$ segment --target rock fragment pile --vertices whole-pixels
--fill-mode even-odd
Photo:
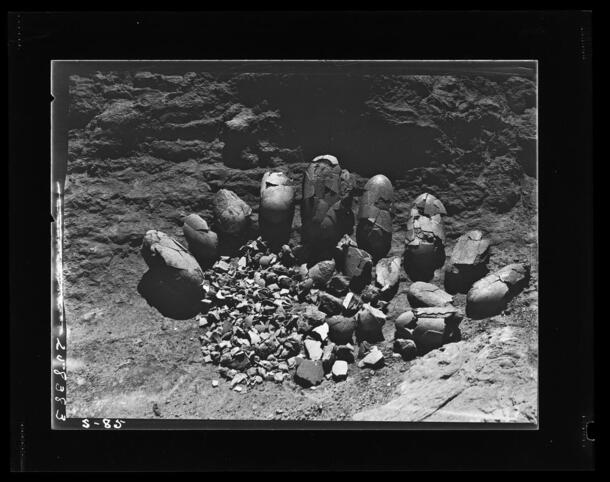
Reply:
[[[327,292],[337,275],[334,260],[322,261],[308,269],[303,265],[296,265],[292,247],[285,244],[277,255],[261,237],[242,245],[236,257],[222,257],[203,274],[201,310],[198,320],[202,332],[200,339],[204,362],[219,365],[222,376],[232,381],[234,387],[261,383],[265,381],[281,383],[294,371],[294,381],[304,387],[316,386],[326,377],[339,382],[348,376],[344,365],[354,362],[355,341],[375,343],[384,339],[381,330],[386,318],[384,312],[374,305],[375,300],[364,304],[357,293],[349,291],[338,297]],[[382,366],[381,361],[366,365],[376,367]]]
[[[397,291],[401,276],[401,257],[386,257],[392,242],[393,186],[383,174],[368,181],[360,201],[356,241],[351,237],[354,221],[352,209],[353,179],[333,155],[316,156],[305,173],[303,183],[301,245],[289,244],[294,211],[294,186],[283,172],[267,172],[261,181],[259,219],[261,237],[246,242],[250,233],[252,209],[233,192],[222,188],[214,195],[214,232],[205,220],[194,214],[184,217],[183,231],[189,249],[162,232],[151,230],[145,234],[140,253],[149,267],[138,290],[165,315],[184,319],[197,315],[203,361],[219,366],[220,373],[235,391],[243,391],[244,387],[268,382],[281,383],[290,378],[303,387],[315,387],[325,379],[341,381],[348,377],[350,363],[364,369],[379,369],[385,365],[384,355],[376,344],[382,342],[388,304]],[[458,239],[444,275],[447,292],[428,282],[445,262],[443,216],[447,211],[437,198],[426,192],[415,199],[407,225],[403,267],[412,281],[405,294],[412,308],[396,317],[393,347],[396,356],[408,361],[461,338],[459,327],[462,317],[451,293],[468,291],[466,315],[474,319],[496,315],[529,282],[529,265],[513,263],[486,277],[490,243],[478,229],[467,233]]]

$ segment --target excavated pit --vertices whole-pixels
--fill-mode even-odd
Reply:
[[[232,190],[253,208],[250,239],[257,237],[260,182],[265,171],[283,171],[294,181],[297,202],[301,199],[302,174],[313,157],[327,153],[338,157],[342,167],[354,174],[360,190],[371,175],[385,174],[395,188],[394,234],[389,256],[402,256],[407,219],[413,199],[425,191],[444,202],[447,259],[457,238],[471,229],[484,229],[491,241],[490,273],[512,262],[532,263],[530,287],[516,297],[500,316],[482,320],[463,320],[461,344],[478,346],[488,338],[498,344],[509,325],[513,350],[528,368],[527,376],[504,372],[499,364],[497,378],[502,385],[488,420],[533,421],[536,416],[537,312],[536,229],[535,79],[516,75],[476,75],[332,74],[209,73],[131,67],[110,71],[99,68],[72,74],[67,81],[69,102],[65,220],[64,271],[68,328],[68,416],[145,417],[240,419],[344,420],[394,400],[405,388],[410,370],[422,362],[430,370],[440,352],[407,362],[392,355],[393,320],[409,308],[406,291],[411,282],[402,269],[399,287],[388,305],[384,342],[379,344],[387,363],[373,374],[350,365],[346,379],[338,383],[326,380],[314,390],[303,391],[292,382],[261,384],[238,393],[223,384],[216,386],[211,382],[219,378],[217,368],[203,362],[199,340],[200,329],[194,317],[180,321],[163,315],[139,296],[138,285],[147,268],[137,251],[148,229],[160,229],[184,244],[181,225],[186,214],[198,214],[210,222],[213,218],[213,196],[221,188]],[[412,417],[434,412],[436,421],[444,411],[437,411],[446,386],[432,369],[426,407]],[[474,397],[485,375],[476,372],[461,380],[460,391]],[[300,241],[300,210],[295,211],[291,241]],[[471,402],[480,409],[473,421],[485,420],[485,398]],[[437,270],[431,283],[443,288],[443,270]],[[451,404],[464,409],[469,404],[458,394]],[[409,410],[394,409],[391,419],[410,416]],[[465,295],[455,295],[455,304],[464,311]],[[418,377],[423,392],[427,384]],[[471,366],[484,367],[484,360]]]

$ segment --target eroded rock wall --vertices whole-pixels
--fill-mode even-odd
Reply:
[[[134,69],[70,76],[68,167],[66,186],[64,259],[68,302],[87,299],[92,290],[132,290],[144,269],[136,253],[146,230],[155,228],[181,239],[182,217],[194,212],[211,221],[213,194],[222,187],[233,190],[253,207],[256,221],[260,180],[268,168],[283,170],[294,179],[299,199],[302,173],[312,157],[326,152],[338,157],[343,167],[355,173],[360,188],[372,174],[384,173],[392,180],[396,190],[393,254],[400,254],[410,203],[419,193],[430,192],[442,200],[448,212],[444,222],[449,241],[476,227],[488,231],[494,245],[511,245],[527,254],[527,245],[535,239],[535,197],[536,115],[535,82],[522,77],[367,75],[218,74],[191,72],[170,75]],[[293,236],[298,239],[299,214],[297,209]]]

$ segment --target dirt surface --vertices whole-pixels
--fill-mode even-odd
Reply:
[[[119,72],[82,72],[71,77],[68,173],[66,178],[64,267],[68,334],[68,417],[335,420],[368,419],[392,420],[537,421],[537,281],[535,145],[535,89],[533,80],[517,76],[426,76],[384,75],[328,78],[267,74],[211,74],[200,72],[153,72],[130,69]],[[532,263],[532,281],[501,315],[488,319],[462,321],[462,341],[408,363],[392,356],[393,319],[409,307],[404,291],[410,283],[404,272],[398,294],[390,303],[382,348],[387,366],[373,372],[350,365],[346,382],[325,381],[314,389],[302,389],[291,380],[280,384],[268,382],[235,393],[219,375],[217,366],[202,363],[197,321],[167,319],[141,299],[136,287],[147,268],[138,251],[145,231],[156,228],[182,241],[182,217],[193,212],[211,220],[211,196],[222,187],[234,190],[257,211],[259,182],[266,169],[282,169],[300,185],[302,173],[310,158],[323,153],[336,154],[343,167],[355,173],[360,187],[371,174],[386,173],[397,189],[392,255],[402,255],[407,214],[413,199],[424,191],[434,194],[446,205],[447,256],[460,235],[471,229],[482,229],[492,240],[491,271],[516,261]],[[297,209],[292,236],[298,240],[300,221]],[[432,282],[442,287],[443,273],[440,269]],[[465,295],[456,295],[456,306],[464,309]],[[494,370],[483,369],[493,359]]]

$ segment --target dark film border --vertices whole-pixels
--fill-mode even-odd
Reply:
[[[11,279],[11,470],[206,470],[267,468],[273,470],[301,468],[338,469],[525,469],[591,469],[594,465],[594,447],[583,436],[584,421],[593,419],[593,347],[592,206],[592,72],[590,43],[581,41],[591,37],[591,11],[483,12],[304,12],[295,24],[295,14],[277,13],[200,12],[181,14],[169,12],[24,13],[8,15],[9,128]],[[102,58],[313,58],[329,58],[535,58],[540,60],[540,156],[541,264],[546,273],[541,284],[541,312],[550,322],[540,327],[541,426],[539,431],[419,431],[389,436],[386,431],[367,431],[365,454],[357,448],[364,439],[331,431],[305,431],[281,436],[275,432],[244,431],[239,436],[240,451],[227,450],[235,444],[235,435],[229,431],[204,432],[144,431],[116,432],[51,431],[49,426],[48,303],[31,303],[31,294],[50,296],[49,228],[48,165],[49,106],[48,83],[51,59]],[[565,252],[553,239],[565,239],[566,227],[578,218],[580,235],[570,239],[570,249],[581,254],[578,263],[563,264]],[[565,291],[567,279],[573,279],[571,323],[566,323],[566,305],[557,303],[557,294]],[[31,277],[18,261],[28,252],[32,266],[41,266],[42,276]],[[312,444],[337,449],[306,456]],[[38,175],[32,175],[31,162],[37,160]],[[21,24],[22,39],[17,40],[17,23]]]
[[[111,429],[136,430],[156,429],[167,430],[317,430],[322,429],[345,430],[377,429],[394,430],[437,430],[441,429],[462,430],[538,430],[538,423],[384,422],[330,421],[220,420],[174,420],[99,418],[66,418],[67,385],[66,356],[66,321],[64,315],[61,277],[61,237],[63,214],[62,194],[67,170],[67,118],[69,102],[68,82],[70,75],[84,75],[102,69],[107,71],[139,69],[168,74],[190,71],[232,74],[243,72],[272,72],[298,74],[334,74],[361,75],[375,73],[414,75],[483,75],[502,78],[514,75],[521,75],[537,82],[537,60],[447,60],[443,61],[425,60],[362,60],[358,61],[340,60],[261,60],[247,61],[220,60],[208,61],[159,60],[155,61],[145,60],[120,61],[112,60],[76,60],[72,61],[54,60],[51,66],[51,82],[54,99],[52,103],[52,170],[54,177],[52,187],[55,201],[57,225],[53,256],[60,261],[53,264],[54,279],[57,285],[55,294],[52,333],[54,348],[52,352],[52,382],[51,407],[53,429],[86,430],[107,430]],[[533,261],[537,262],[537,253],[533,253]],[[535,160],[538,167],[538,152]],[[537,417],[540,421],[539,406]]]

